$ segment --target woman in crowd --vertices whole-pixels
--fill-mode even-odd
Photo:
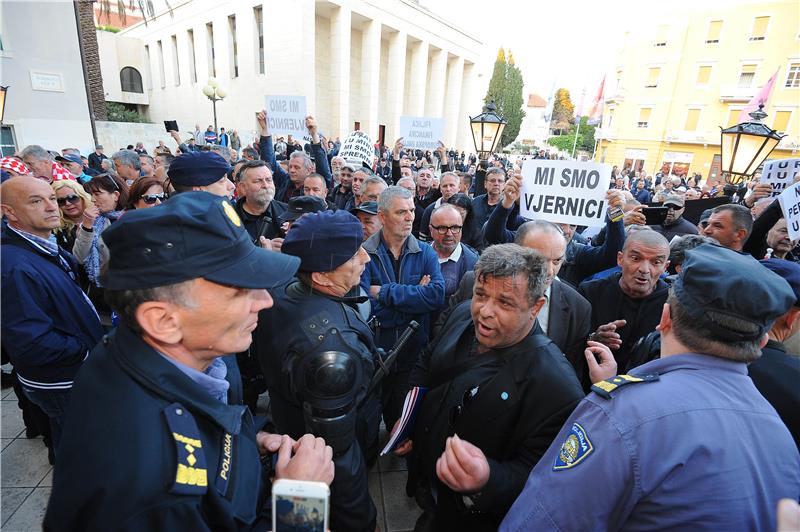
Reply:
[[[73,249],[76,238],[78,227],[82,222],[85,209],[93,205],[91,194],[87,193],[83,186],[76,181],[68,180],[60,180],[52,183],[56,196],[61,215],[62,222],[60,227],[54,232],[59,246],[68,251]]]
[[[160,181],[156,177],[150,178],[142,178],[138,180],[131,186],[128,199],[125,210],[140,209],[151,207],[158,205],[165,200],[165,195],[163,187]]]

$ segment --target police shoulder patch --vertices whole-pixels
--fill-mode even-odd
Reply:
[[[553,468],[556,471],[571,468],[582,462],[585,458],[593,452],[594,448],[585,430],[580,424],[576,422],[572,426],[556,458]]]
[[[224,211],[226,215],[236,227],[241,227],[241,220],[239,216],[235,210],[227,200],[223,199],[221,203]]]
[[[198,427],[192,415],[179,403],[173,403],[163,410],[170,432],[175,444],[177,466],[174,483],[171,489],[171,493],[186,495],[202,495],[206,493],[208,484],[208,476],[204,451]]]
[[[620,387],[630,384],[645,382],[651,382],[659,380],[659,375],[654,373],[655,374],[648,374],[637,377],[629,375],[618,375],[610,379],[598,382],[592,385],[591,390],[602,397],[608,399],[612,398],[611,392]]]

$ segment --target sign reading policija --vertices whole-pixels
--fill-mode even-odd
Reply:
[[[591,162],[537,159],[525,161],[522,168],[522,188],[520,200],[520,215],[526,218],[544,220],[556,223],[591,226],[604,225],[607,207],[605,195],[610,186],[611,169],[609,165]]]
[[[354,163],[360,166],[363,162],[371,167],[373,162],[374,154],[374,146],[369,136],[365,133],[361,131],[355,131],[348,136],[341,145],[338,155],[344,158],[349,163]]]
[[[439,146],[439,142],[443,137],[443,119],[438,118],[400,116],[400,135],[403,139],[404,147],[413,150],[428,150],[435,151]]]
[[[784,159],[772,160],[764,163],[760,183],[769,183],[772,187],[771,197],[779,196],[785,189],[794,183],[794,179],[800,172],[800,159]]]

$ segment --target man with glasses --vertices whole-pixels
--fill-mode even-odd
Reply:
[[[466,272],[471,271],[478,259],[478,255],[470,248],[461,244],[463,224],[461,216],[457,209],[450,204],[443,204],[435,209],[431,215],[428,231],[432,240],[432,246],[438,257],[439,264],[445,283],[445,298],[449,298],[457,289],[462,278]]]
[[[685,201],[683,197],[676,194],[666,196],[662,206],[669,208],[665,221],[660,225],[651,226],[653,230],[662,234],[669,242],[676,236],[681,236],[687,234],[699,234],[697,227],[687,220],[682,217],[685,209]]]

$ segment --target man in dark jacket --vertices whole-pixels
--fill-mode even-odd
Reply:
[[[670,242],[676,236],[681,236],[687,234],[698,234],[698,230],[696,226],[684,218],[683,215],[685,208],[685,199],[681,196],[675,194],[667,196],[662,205],[668,209],[666,218],[661,225],[652,226],[652,229],[661,234]]]
[[[534,251],[514,244],[487,247],[476,265],[476,286],[471,305],[465,302],[454,310],[434,344],[424,351],[411,375],[410,384],[428,388],[414,424],[413,443],[402,441],[397,454],[403,454],[412,449],[407,490],[425,511],[418,522],[416,530],[494,530],[522,488],[529,472],[546,450],[583,394],[573,370],[563,355],[543,333],[535,321],[543,303],[547,275],[543,257]]]
[[[7,221],[2,230],[2,333],[3,347],[9,354],[26,397],[41,408],[50,420],[53,450],[58,458],[58,448],[75,375],[87,357],[89,351],[102,337],[103,331],[97,312],[78,284],[78,264],[75,258],[56,244],[50,231],[60,226],[59,209],[53,189],[45,181],[21,175],[2,184],[2,211]]]
[[[423,168],[418,171],[415,179],[416,189],[414,197],[415,211],[415,216],[413,224],[412,233],[416,238],[419,238],[421,224],[424,212],[427,207],[435,202],[441,195],[440,191],[432,187],[433,181],[433,171],[429,168]]]
[[[668,259],[670,251],[669,245],[664,237],[652,230],[634,231],[628,236],[622,251],[618,253],[618,264],[621,268],[621,273],[597,280],[584,282],[578,290],[592,305],[592,339],[608,346],[614,354],[620,373],[626,373],[632,349],[640,338],[654,331],[659,322],[661,310],[667,298],[669,286],[661,279],[669,263]],[[583,372],[579,375],[586,391],[591,386],[587,367],[584,363]]]
[[[274,472],[277,478],[331,482],[333,475],[332,451],[321,439],[306,435],[298,441],[259,431],[261,425],[241,403],[242,389],[235,360],[225,354],[244,351],[250,344],[260,310],[270,307],[272,300],[266,289],[291,279],[299,260],[254,246],[229,201],[205,192],[185,192],[158,208],[132,210],[102,234],[112,256],[103,278],[106,295],[122,322],[92,353],[77,377],[54,476],[54,484],[44,522],[44,530],[267,530],[269,517],[265,504],[270,491],[263,481],[273,473],[262,466],[273,458],[259,456],[278,451]]]

